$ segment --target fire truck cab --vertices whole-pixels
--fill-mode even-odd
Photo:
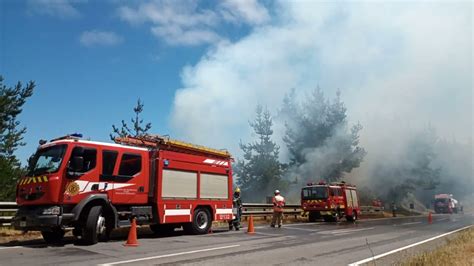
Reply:
[[[91,244],[97,243],[101,239],[107,239],[112,229],[131,225],[130,219],[134,217],[139,225],[148,225],[156,233],[173,230],[182,226],[185,231],[195,234],[203,234],[208,232],[213,221],[226,221],[232,219],[232,182],[231,155],[226,151],[218,150],[157,136],[117,138],[115,144],[82,140],[73,134],[47,142],[44,141],[30,161],[28,172],[17,184],[17,201],[19,208],[13,220],[13,225],[16,229],[26,231],[41,231],[45,242],[56,243],[62,239],[66,229],[73,228],[73,234],[84,243]]]
[[[454,213],[458,213],[459,202],[455,199],[454,199],[452,194],[436,194],[435,197],[434,203],[434,207],[435,213],[450,213],[450,214]]]
[[[333,183],[327,184],[323,182],[317,183],[319,184],[309,183],[304,188],[303,186],[301,193],[301,205],[303,210],[308,216],[311,223],[322,217],[327,222],[334,222],[344,217],[345,217],[347,221],[356,221],[360,213],[359,202],[356,187],[353,185],[346,184],[345,182]]]

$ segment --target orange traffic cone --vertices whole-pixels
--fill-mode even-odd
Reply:
[[[433,213],[429,212],[428,217],[428,223],[431,224],[432,224],[432,214]]]
[[[137,229],[136,220],[137,219],[133,218],[127,241],[124,245],[125,246],[137,247],[139,244],[137,240]]]
[[[248,228],[247,233],[250,234],[255,234],[253,221],[253,217],[251,214],[249,220],[248,224]]]

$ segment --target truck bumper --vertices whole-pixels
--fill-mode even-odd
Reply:
[[[42,214],[44,210],[51,206],[35,206],[34,208],[30,207],[20,207],[12,221],[12,226],[17,230],[21,230],[26,231],[30,230],[35,231],[42,231],[47,230],[51,228],[64,226],[69,219],[73,215],[62,214],[58,215],[50,214]]]

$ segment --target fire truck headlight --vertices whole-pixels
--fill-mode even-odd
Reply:
[[[58,215],[60,214],[60,210],[61,210],[59,206],[52,206],[54,207],[50,207],[43,210],[42,214],[45,215]]]

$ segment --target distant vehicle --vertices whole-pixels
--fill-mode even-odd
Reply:
[[[458,211],[462,211],[462,207],[459,202],[455,199],[454,199],[452,194],[437,194],[436,196],[435,194],[434,207],[435,213],[458,213]]]
[[[27,176],[19,180],[17,187],[17,201],[19,208],[13,220],[13,224],[16,229],[26,231],[41,231],[45,242],[56,243],[62,239],[66,228],[73,228],[73,235],[87,244],[97,243],[99,239],[107,239],[112,229],[131,225],[130,219],[135,218],[139,225],[150,225],[151,230],[157,233],[171,230],[183,226],[185,231],[195,234],[207,234],[213,221],[232,221],[232,180],[231,155],[226,151],[218,150],[157,136],[116,138],[116,144],[82,140],[77,135],[68,135],[48,142],[42,141],[35,155],[31,158]]]
[[[373,201],[372,199],[372,206],[375,207],[379,207],[379,208],[383,207],[383,205],[382,201],[378,199],[374,199]]]
[[[308,214],[309,221],[313,222],[322,217],[327,222],[334,222],[344,217],[345,217],[347,221],[356,221],[360,213],[360,206],[356,186],[348,184],[344,182],[333,183],[327,184],[323,182],[319,182],[318,184],[308,183],[307,186],[303,187],[301,193],[301,205],[304,212]]]

